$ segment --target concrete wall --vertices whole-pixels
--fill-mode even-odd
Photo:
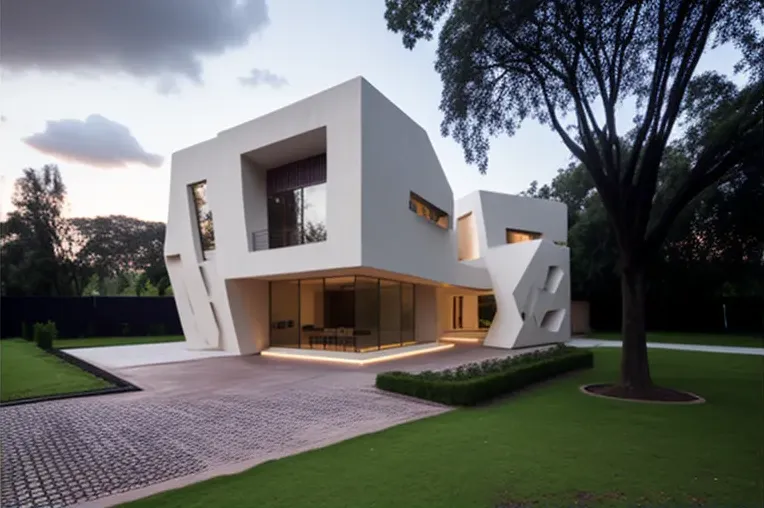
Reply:
[[[506,245],[506,229],[512,229],[542,233],[542,238],[555,242],[567,242],[567,207],[564,203],[484,191],[476,191],[456,201],[456,211],[459,217],[471,213],[474,218],[476,226],[479,257],[484,258],[489,248]]]
[[[509,285],[507,271],[522,271],[526,265],[504,246],[506,228],[537,231],[550,241],[566,241],[567,233],[565,204],[478,191],[454,203],[453,194],[426,132],[362,78],[357,78],[269,114],[219,133],[215,138],[173,153],[165,255],[188,347],[222,349],[245,354],[259,351],[268,346],[268,286],[262,278],[285,276],[295,279],[333,270],[375,269],[429,281],[432,285],[416,284],[416,313],[417,341],[435,341],[450,324],[450,301],[437,285],[483,290]],[[267,228],[266,173],[272,168],[323,152],[327,153],[326,212],[327,241],[270,250],[253,250],[252,233]],[[206,180],[208,204],[213,216],[216,250],[202,254],[190,185]],[[449,214],[449,229],[442,229],[408,209],[411,191]],[[470,261],[459,261],[457,218],[472,211],[473,228]],[[478,328],[475,294],[464,300],[463,328]],[[501,256],[489,264],[491,250],[502,249]]]
[[[435,280],[443,280],[451,277],[450,269],[456,256],[456,243],[453,231],[453,194],[426,132],[367,82],[362,82],[362,249],[364,266]],[[446,231],[409,210],[409,200],[411,191],[449,214],[450,228]]]
[[[442,334],[438,322],[438,305],[437,288],[434,286],[418,284],[415,287],[415,337],[417,342],[436,342]]]
[[[547,240],[543,239],[494,247],[488,251],[486,263],[494,284],[494,295],[496,300],[497,312],[485,338],[484,345],[506,348],[519,348],[567,341],[570,337],[570,291],[569,252],[567,247],[560,247]]]

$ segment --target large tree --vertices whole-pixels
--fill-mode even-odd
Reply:
[[[741,0],[386,0],[388,29],[402,34],[405,47],[412,49],[419,40],[429,40],[443,17],[435,67],[442,80],[443,135],[451,135],[462,145],[467,163],[476,163],[482,172],[487,170],[490,138],[501,133],[512,135],[527,117],[549,125],[589,172],[615,234],[621,278],[623,342],[619,391],[644,397],[653,393],[646,344],[644,302],[647,269],[680,212],[709,185],[747,167],[761,167],[764,82],[764,39],[760,30],[764,17],[760,3]],[[714,86],[714,79],[697,73],[698,63],[708,49],[727,42],[736,46],[742,54],[738,69],[750,77],[747,87],[711,101],[698,101],[690,89]],[[686,129],[695,133],[686,170],[674,185],[662,185],[671,195],[655,195],[659,186],[659,170],[678,120],[687,120]],[[623,147],[619,117],[635,118],[628,146]],[[711,118],[702,128],[693,128],[697,118]]]
[[[752,296],[764,294],[764,172],[750,168],[708,188],[682,212],[673,225],[650,270],[648,293],[650,298],[662,302],[685,299],[688,292],[695,298],[706,299],[730,296]],[[582,164],[573,163],[559,171],[551,183],[540,186],[535,180],[522,195],[560,201],[567,205],[569,217],[568,245],[571,249],[572,292],[574,297],[602,301],[613,297],[617,287],[618,250],[604,208],[588,172]],[[681,143],[675,143],[662,165],[660,181],[669,185],[684,172],[687,159],[680,151]]]
[[[82,243],[79,255],[86,263],[94,269],[102,286],[109,279],[135,272],[142,274],[140,278],[142,286],[149,282],[158,289],[160,296],[170,287],[163,255],[163,250],[165,231],[165,223],[146,221],[137,218],[118,215],[111,216],[75,218],[71,221],[80,234]]]
[[[47,165],[39,169],[24,168],[23,176],[16,181],[12,202],[14,208],[2,224],[0,255],[2,262],[2,283],[3,295],[45,295],[62,296],[79,294],[88,275],[87,266],[80,262],[76,254],[76,233],[63,215],[66,199],[66,190],[59,171],[55,165]]]
[[[115,280],[119,295],[129,285],[138,295],[154,292],[163,295],[170,289],[163,254],[165,224],[123,216],[65,218],[66,188],[56,165],[47,165],[40,169],[25,169],[21,178],[17,179],[12,203],[14,208],[0,225],[0,250],[2,294],[12,296],[81,296],[86,288],[91,291],[91,281],[96,280],[100,294],[106,294],[106,284]]]

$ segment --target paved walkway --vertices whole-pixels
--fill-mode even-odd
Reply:
[[[94,501],[93,506],[106,506],[198,481],[206,476],[234,472],[270,460],[448,411],[447,407],[388,394],[373,388],[375,373],[386,370],[432,370],[495,357],[507,357],[507,351],[475,347],[457,347],[450,350],[392,362],[363,367],[339,366],[259,357],[227,357],[110,370],[144,389],[140,392],[12,406],[0,409],[0,428],[4,434],[0,447],[0,504],[3,508],[22,506],[72,506]]]
[[[153,365],[209,358],[235,356],[235,354],[222,351],[196,351],[187,349],[185,342],[162,343],[114,346],[64,349],[69,354],[85,361],[107,369],[112,369],[148,365]]]
[[[764,348],[700,345],[647,342],[648,348],[705,352],[734,354],[757,355],[764,356]],[[622,341],[610,340],[588,339],[573,339],[566,344],[575,347],[587,348],[600,347],[612,347],[621,348]]]

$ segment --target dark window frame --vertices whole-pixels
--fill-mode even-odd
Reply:
[[[418,216],[422,217],[428,221],[442,229],[447,230],[451,229],[451,218],[449,214],[418,194],[410,190],[409,201],[409,210],[413,212]],[[427,211],[426,215],[420,214],[414,202],[419,202]],[[439,224],[440,218],[445,218],[445,226]]]

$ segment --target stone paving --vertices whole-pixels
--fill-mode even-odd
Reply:
[[[358,382],[359,378],[350,372],[340,372],[316,382],[314,373],[284,389],[254,390],[252,385],[234,385],[210,392],[135,396],[131,394],[74,399],[0,408],[0,427],[2,431],[0,504],[4,507],[49,507],[68,506],[208,470],[217,466],[263,456],[286,455],[299,450],[443,412],[444,407],[388,395],[371,388],[369,373],[360,384],[336,382],[343,375]],[[188,366],[209,360],[176,365]]]

